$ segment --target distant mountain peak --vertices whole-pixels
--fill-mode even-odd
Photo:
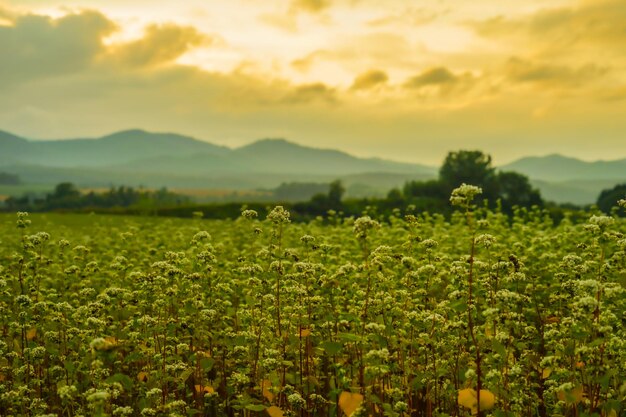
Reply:
[[[615,179],[617,180],[626,179],[626,159],[621,159],[609,161],[599,161],[589,162],[559,154],[552,154],[544,156],[534,156],[521,158],[509,164],[499,167],[506,171],[515,171],[524,174],[533,179],[548,181],[583,180]]]
[[[144,135],[151,134],[151,133],[145,130],[137,128],[131,128],[133,129],[128,129],[112,133],[108,135],[103,136],[105,137],[118,136],[127,135]]]
[[[258,140],[252,143],[268,143],[283,144],[287,144],[296,145],[295,143],[291,142],[284,138],[264,138]]]
[[[25,142],[27,140],[23,138],[3,130],[0,130],[0,140],[6,141]]]
[[[564,155],[557,153],[553,153],[543,156],[533,156],[520,158],[519,160],[539,160],[562,161],[569,161],[584,162],[576,158]]]
[[[265,148],[274,147],[284,147],[301,148],[305,148],[305,147],[296,143],[289,141],[284,138],[262,138],[264,139],[257,140],[241,147],[237,149],[257,148],[261,147]]]
[[[178,139],[183,138],[188,140],[198,141],[195,138],[178,134],[173,133],[161,132],[151,132],[141,129],[129,129],[125,130],[116,132],[97,138],[99,140],[104,140],[124,138],[126,139],[130,138],[135,139],[143,139],[158,138],[169,137]]]
[[[260,152],[271,153],[279,152],[288,153],[292,155],[303,155],[307,154],[311,156],[315,155],[319,156],[322,155],[338,157],[342,158],[359,159],[343,151],[335,149],[317,148],[296,143],[283,138],[264,138],[235,149],[235,152],[247,154]]]

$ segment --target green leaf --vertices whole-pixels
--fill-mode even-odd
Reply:
[[[467,302],[464,300],[459,300],[459,301],[451,303],[450,306],[452,309],[458,312],[465,312],[467,309]]]
[[[193,374],[194,370],[193,368],[189,368],[182,372],[178,378],[178,379],[180,382],[184,382]]]
[[[245,406],[245,409],[256,412],[260,412],[265,410],[266,408],[266,406],[261,404],[250,404]]]
[[[133,382],[131,378],[124,374],[118,373],[113,375],[106,379],[107,384],[108,383],[115,383],[115,382],[119,383],[123,386],[125,390],[130,391],[131,391],[133,386]]]
[[[347,333],[341,333],[337,336],[339,336],[339,338],[347,342],[360,342],[362,339],[362,337],[355,334]]]
[[[200,366],[203,370],[208,372],[209,371],[212,369],[215,363],[215,359],[211,357],[209,358],[205,358],[201,360],[200,361]]]
[[[341,343],[337,342],[329,341],[323,341],[320,346],[328,355],[335,355],[341,351],[343,347]]]
[[[500,355],[503,360],[506,360],[507,355],[506,354],[506,350],[504,346],[501,342],[494,338],[493,340],[492,338],[492,347],[494,351]]]

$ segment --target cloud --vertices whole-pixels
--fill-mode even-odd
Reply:
[[[331,4],[330,0],[292,0],[290,4],[290,10],[296,12],[300,12],[300,11],[314,14],[319,13],[329,8]]]
[[[443,15],[447,14],[447,11],[435,11],[431,9],[423,8],[413,8],[409,7],[397,13],[387,14],[382,16],[368,21],[367,24],[372,27],[395,26],[399,25],[420,26],[428,24],[433,22]]]
[[[355,74],[359,74],[365,68],[376,68],[382,66],[405,70],[413,70],[419,61],[423,59],[425,55],[424,50],[411,44],[406,38],[400,35],[388,32],[375,32],[362,35],[347,36],[339,40],[328,48],[318,49],[290,62],[291,67],[300,72],[305,73],[315,68],[318,64],[322,65],[329,62],[337,64],[350,75],[351,80]]]
[[[14,13],[10,10],[6,8],[4,8],[0,3],[0,25],[12,25],[15,18],[16,17]]]
[[[116,25],[103,14],[93,11],[84,11],[77,14],[70,14],[58,19],[54,19],[44,16],[30,14],[16,17],[12,26],[0,26],[0,56],[7,57],[0,66],[0,84],[14,82],[35,77],[46,77],[60,75],[65,75],[83,70],[93,64],[96,58],[106,50],[101,40],[116,30]]]
[[[315,16],[316,20],[323,23],[329,23],[329,16],[324,12],[331,7],[331,0],[291,0],[287,9],[278,13],[264,13],[258,16],[258,20],[262,23],[287,32],[296,33],[299,29],[299,14],[304,13],[310,15]]]
[[[580,87],[606,74],[607,70],[592,64],[585,65],[575,68],[562,65],[555,65],[535,63],[515,57],[510,59],[505,66],[504,72],[508,80],[514,83],[529,83],[540,84],[544,89],[546,86],[575,88]]]
[[[442,85],[454,83],[457,79],[457,77],[445,67],[437,67],[426,70],[420,74],[411,78],[405,83],[405,87],[410,88],[416,88],[418,89],[426,86],[435,85]]]
[[[303,57],[293,60],[290,64],[290,66],[298,71],[303,72],[308,72],[311,68],[317,61],[324,60],[333,60],[337,55],[336,53],[326,50],[316,50]]]
[[[9,57],[0,66],[0,85],[12,86],[16,83],[51,77],[67,77],[73,74],[114,68],[118,71],[122,71],[173,63],[179,57],[196,47],[218,45],[221,39],[203,34],[193,27],[181,26],[170,23],[147,26],[141,38],[132,41],[113,44],[107,44],[103,41],[118,30],[118,25],[98,11],[84,10],[55,19],[47,16],[31,14],[14,16],[11,26],[0,26],[0,56]]]
[[[370,70],[356,77],[352,85],[351,90],[367,90],[379,85],[384,84],[388,81],[389,77],[384,71],[378,70]]]
[[[599,52],[603,50],[623,51],[626,40],[626,31],[623,26],[626,19],[626,3],[622,0],[588,0],[579,2],[578,7],[564,7],[542,10],[532,14],[517,18],[509,18],[502,16],[498,16],[481,21],[470,22],[470,26],[481,36],[503,43],[516,42],[512,46],[517,47],[526,46],[536,53],[551,57],[575,54],[577,50],[592,48]]]
[[[297,20],[293,14],[263,14],[259,16],[259,21],[272,27],[280,29],[285,31],[294,33],[298,31],[298,27]]]
[[[333,104],[337,102],[337,100],[334,89],[333,89],[322,83],[313,83],[296,87],[295,90],[287,94],[281,102],[285,104],[304,104],[318,102]]]
[[[607,101],[616,101],[614,102],[622,101],[626,101],[626,83],[624,85],[613,87],[603,92],[602,96],[602,100]]]
[[[140,39],[127,43],[122,44],[114,48],[113,53],[115,59],[121,61],[124,65],[133,66],[148,66],[171,62],[173,61],[194,47],[203,46],[208,46],[216,42],[215,39],[201,33],[193,27],[181,26],[170,24],[164,24],[162,25],[150,25],[145,30],[144,36]]]

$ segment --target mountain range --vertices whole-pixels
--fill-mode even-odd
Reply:
[[[359,158],[337,150],[306,147],[281,139],[263,139],[239,148],[230,148],[172,133],[152,133],[141,130],[128,130],[97,138],[46,140],[29,140],[0,130],[0,171],[16,174],[27,184],[54,184],[64,181],[71,181],[82,187],[106,187],[113,185],[184,188],[215,188],[239,190],[277,187],[282,182],[324,182],[339,178],[345,181],[347,186],[359,188],[363,194],[376,194],[410,180],[421,180],[436,177],[438,168],[426,165],[395,162],[376,158]],[[526,175],[548,200],[585,204],[594,202],[601,189],[626,181],[626,160],[587,162],[558,155],[551,155],[543,157],[527,157],[497,168],[508,171],[516,171]]]

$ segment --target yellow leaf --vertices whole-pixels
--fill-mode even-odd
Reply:
[[[564,401],[568,404],[572,405],[582,401],[584,393],[582,385],[579,385],[570,390],[564,390],[558,391],[557,396],[560,401]]]
[[[212,393],[214,392],[214,388],[211,386],[204,386],[197,384],[194,387],[196,392],[198,393],[203,392],[208,393]]]
[[[485,333],[486,337],[491,338],[494,336],[494,332],[492,327],[489,326],[485,328]]]
[[[542,371],[542,378],[545,379],[549,378],[549,375],[550,377],[552,371],[551,368],[544,368]]]
[[[307,337],[311,335],[311,330],[308,328],[302,328],[300,331],[300,337]]]
[[[264,379],[261,384],[262,391],[262,395],[271,403],[272,402],[274,398],[274,394],[270,391],[271,385],[272,387],[271,381]]]
[[[109,336],[108,336],[104,338],[107,343],[111,345],[116,345],[118,342],[117,338]]]
[[[35,338],[37,334],[37,329],[35,328],[30,328],[26,333],[26,339],[30,341],[31,340],[35,339]]]
[[[276,406],[271,406],[266,409],[267,412],[270,417],[283,417],[283,410]]]
[[[477,406],[477,401],[475,389],[467,388],[465,389],[459,390],[458,395],[458,402],[461,406],[472,409]]]
[[[493,408],[495,404],[496,398],[494,394],[488,390],[482,390],[481,388],[480,393],[480,409],[483,410],[489,410]]]
[[[342,411],[349,417],[357,410],[362,403],[364,398],[362,394],[344,391],[340,394],[339,399],[339,406]]]
[[[148,373],[142,371],[137,374],[137,377],[138,381],[142,382],[146,382],[148,379]]]
[[[607,417],[618,417],[618,416],[617,412],[613,409],[611,409],[607,415]]]
[[[475,390],[470,388],[459,390],[458,395],[458,402],[460,405],[470,409],[474,412],[477,410],[478,403],[477,399],[477,395]],[[480,389],[480,410],[488,410],[493,408],[495,404],[496,398],[494,394],[488,390]]]

